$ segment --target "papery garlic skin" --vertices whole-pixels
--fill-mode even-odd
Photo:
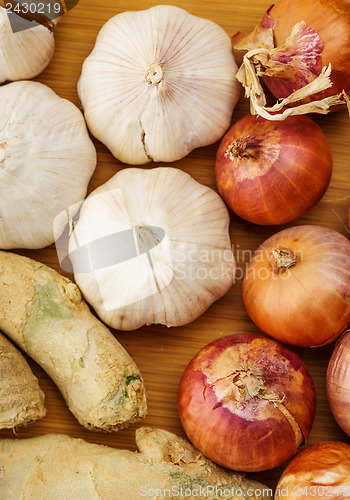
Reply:
[[[176,168],[161,167],[149,170],[131,168],[122,170],[92,193],[83,204],[78,222],[70,239],[70,254],[77,283],[86,299],[105,323],[119,330],[132,330],[147,324],[157,323],[173,326],[184,325],[196,319],[216,300],[226,293],[233,284],[235,269],[235,262],[230,243],[228,211],[219,195],[211,189],[198,183],[186,173]]]
[[[161,5],[142,11],[121,13],[109,20],[100,31],[94,49],[84,63],[78,89],[88,126],[93,135],[105,144],[117,158],[123,162],[135,165],[147,163],[152,160],[170,162],[182,158],[195,148],[213,143],[221,138],[230,125],[233,109],[240,95],[240,86],[235,77],[237,68],[232,51],[231,41],[222,28],[213,22],[194,16],[176,6]]]
[[[40,83],[28,81],[21,81],[8,84],[0,88],[0,249],[26,248],[39,249],[54,243],[53,221],[56,215],[78,201],[83,200],[86,195],[88,183],[96,166],[96,150],[88,134],[83,116],[76,106],[67,100],[61,98],[46,86]]]
[[[34,78],[38,75],[47,67],[53,56],[55,47],[54,34],[48,27],[41,25],[37,25],[32,28],[13,33],[6,9],[0,6],[0,83],[7,81],[14,81]],[[59,21],[56,19],[50,22],[53,27]]]

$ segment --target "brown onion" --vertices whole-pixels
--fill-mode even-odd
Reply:
[[[350,445],[339,442],[324,442],[309,446],[302,451],[292,460],[283,473],[278,483],[275,494],[275,499],[291,500],[330,499],[350,499]]]
[[[329,362],[327,373],[327,394],[330,407],[335,419],[341,428],[350,436],[350,332],[346,332],[337,344]]]
[[[306,368],[298,357],[286,347],[262,335],[243,333],[221,338],[204,347],[192,360],[185,370],[179,386],[178,405],[180,418],[184,429],[189,439],[202,453],[213,461],[227,468],[242,471],[260,471],[276,467],[295,454],[299,445],[308,437],[313,422],[315,410],[315,395],[313,382]]]
[[[257,66],[257,72],[274,96],[279,99],[287,96],[311,82],[331,63],[331,78],[332,86],[301,101],[305,102],[314,101],[338,94],[345,90],[348,94],[350,90],[350,4],[349,0],[280,0],[268,10],[261,23],[252,34],[245,38],[240,32],[233,37],[233,43],[236,48],[252,50],[263,47],[262,51],[253,58]],[[331,111],[340,108],[336,105]]]
[[[219,192],[230,208],[242,218],[257,224],[283,224],[296,219],[312,208],[321,198],[327,189],[332,173],[332,156],[327,140],[319,126],[307,116],[292,116],[281,122],[272,122],[257,116],[248,115],[233,125],[224,137],[217,152],[215,172]]]
[[[267,239],[255,252],[246,270],[243,285],[243,298],[248,314],[258,327],[273,338],[286,343],[300,346],[317,347],[327,344],[341,335],[347,328],[350,322],[350,243],[345,237],[333,230],[318,226],[305,225],[288,228]]]

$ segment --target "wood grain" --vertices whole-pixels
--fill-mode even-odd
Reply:
[[[143,373],[148,393],[149,415],[140,425],[158,426],[184,436],[177,412],[177,388],[182,372],[194,354],[207,343],[223,335],[241,331],[258,332],[246,313],[241,296],[242,273],[249,259],[249,254],[265,239],[280,229],[275,227],[259,227],[245,222],[231,213],[231,236],[238,265],[238,276],[235,284],[227,295],[217,302],[198,320],[184,327],[169,329],[162,326],[146,327],[134,332],[115,332],[118,339],[133,357]],[[124,0],[105,0],[101,3],[90,0],[80,0],[79,5],[63,17],[56,30],[56,51],[50,66],[37,80],[48,85],[60,95],[79,105],[76,86],[84,59],[91,51],[98,31],[110,17],[122,11],[148,8],[159,3],[154,1]],[[317,224],[334,229],[348,237],[347,210],[350,199],[350,164],[349,160],[350,142],[349,121],[346,111],[339,111],[328,116],[315,118],[329,140],[334,160],[334,172],[330,187],[321,202],[311,211],[293,224]],[[46,395],[47,416],[41,421],[25,429],[19,429],[15,436],[23,438],[36,436],[51,432],[67,434],[94,442],[121,448],[135,449],[134,435],[135,427],[111,434],[91,432],[81,427],[68,410],[56,387],[40,368],[31,362],[33,368]],[[271,2],[267,0],[173,0],[173,4],[186,9],[193,14],[210,19],[223,27],[230,36],[239,31],[249,32],[260,20]],[[315,422],[308,443],[330,440],[350,441],[333,420],[327,401],[325,389],[325,375],[328,361],[334,346],[330,345],[318,350],[292,348],[304,360],[316,384],[317,396],[317,410]],[[199,149],[173,165],[189,173],[198,181],[215,189],[214,174],[214,162],[218,143],[208,147]],[[103,145],[95,141],[98,154],[98,166],[89,187],[89,192],[106,181],[119,170],[125,167],[112,156]],[[55,249],[51,247],[40,251],[19,252],[37,259],[59,270]],[[250,475],[270,486],[274,487],[284,467],[280,467],[271,471]],[[249,112],[248,102],[242,96],[232,118],[235,122]],[[14,436],[10,431],[0,431],[0,437]]]

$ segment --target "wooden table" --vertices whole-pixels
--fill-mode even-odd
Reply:
[[[148,393],[149,413],[140,425],[158,426],[184,436],[177,412],[177,388],[183,370],[195,353],[207,343],[223,335],[238,332],[257,332],[258,330],[247,315],[242,301],[241,288],[242,280],[239,275],[237,281],[228,294],[217,302],[198,320],[184,327],[169,329],[163,326],[149,326],[133,332],[116,332],[117,338],[134,358],[143,374]],[[56,32],[56,51],[50,66],[37,80],[48,85],[61,96],[79,105],[76,87],[83,61],[93,48],[96,36],[105,21],[117,13],[127,10],[145,9],[159,3],[151,0],[140,2],[136,0],[104,0],[100,3],[89,0],[80,0],[79,5],[61,19]],[[334,229],[349,237],[347,210],[350,197],[350,124],[346,110],[315,119],[328,137],[334,158],[334,172],[330,187],[321,202],[305,216],[292,224],[317,224]],[[15,435],[20,438],[31,437],[53,432],[67,434],[94,442],[121,448],[136,449],[134,439],[135,427],[111,434],[92,432],[81,427],[67,408],[63,399],[54,384],[38,366],[30,362],[46,395],[47,416],[41,421],[25,429],[19,429]],[[230,36],[240,30],[248,33],[259,22],[271,2],[267,0],[174,0],[172,3],[187,10],[193,14],[210,19],[223,27]],[[325,387],[325,375],[328,361],[334,346],[330,345],[316,350],[292,348],[305,362],[315,382],[317,391],[317,414],[308,444],[329,440],[350,441],[333,420],[327,401]],[[231,237],[240,275],[247,262],[248,254],[245,250],[253,251],[260,243],[280,229],[275,227],[260,227],[247,223],[231,212]],[[208,147],[199,149],[174,165],[189,173],[198,181],[215,189],[214,174],[214,162],[218,143]],[[89,192],[106,181],[125,165],[118,162],[103,145],[95,141],[98,154],[98,166],[89,187]],[[54,246],[40,251],[27,251],[22,253],[59,269]],[[273,488],[285,467],[280,467],[273,470],[251,475]],[[248,113],[248,101],[242,97],[234,112],[232,120],[236,121]],[[0,437],[15,437],[11,431],[0,431]]]

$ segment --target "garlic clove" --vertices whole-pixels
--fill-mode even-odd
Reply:
[[[54,242],[53,221],[57,214],[85,197],[88,183],[96,167],[96,152],[93,144],[88,135],[82,113],[70,102],[61,98],[45,85],[36,82],[22,81],[8,84],[0,88],[0,249],[27,248],[42,248]]]
[[[105,323],[120,330],[132,330],[146,324],[159,323],[169,326],[184,325],[196,319],[216,300],[226,293],[233,283],[235,268],[235,263],[230,243],[228,211],[218,194],[211,189],[198,183],[183,171],[175,168],[162,167],[149,170],[130,168],[121,171],[93,192],[83,203],[79,219],[70,239],[70,256],[74,269],[76,281],[86,299]]]
[[[136,165],[154,161],[175,161],[185,156],[195,148],[210,144],[220,139],[230,124],[233,109],[240,95],[240,86],[235,77],[237,70],[230,39],[221,27],[210,21],[194,16],[176,6],[161,5],[142,11],[121,13],[109,20],[100,31],[94,49],[84,63],[78,89],[88,126],[92,133],[108,147],[114,155],[123,162]]]
[[[13,33],[6,9],[0,6],[0,82],[21,80],[33,78],[42,72],[48,65],[54,53],[55,44],[53,32],[47,27],[43,25],[38,25],[32,28]],[[50,22],[53,27],[57,24],[58,18]]]

